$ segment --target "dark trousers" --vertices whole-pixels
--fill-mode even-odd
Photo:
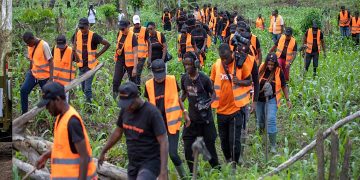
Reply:
[[[149,170],[145,168],[142,169],[141,168],[136,176],[134,176],[128,175],[128,180],[156,180],[157,178],[155,174]]]
[[[113,80],[113,92],[118,92],[119,87],[121,84],[121,82],[125,73],[126,71],[127,73],[130,81],[136,83],[136,77],[132,77],[132,73],[133,67],[126,67],[126,66],[123,61],[122,63],[119,59],[117,62],[116,60],[114,73]]]
[[[178,148],[179,136],[179,132],[178,130],[176,134],[170,134],[168,133],[169,150],[169,154],[170,158],[175,166],[179,166],[183,163],[182,162],[178,154]]]
[[[81,83],[82,90],[84,93],[86,97],[86,100],[89,102],[91,102],[92,97],[93,99],[92,90],[92,84],[95,74],[94,74],[87,79]],[[90,67],[82,67],[80,68],[79,69],[79,76],[81,76],[92,69],[88,68]]]
[[[37,80],[32,74],[30,70],[26,73],[24,82],[22,85],[20,90],[21,96],[21,102],[22,114],[26,113],[28,110],[28,97],[33,88],[34,88],[38,83],[41,88],[47,83],[48,79],[41,80]]]
[[[183,134],[184,148],[185,156],[189,169],[192,174],[193,170],[193,162],[194,160],[192,148],[192,144],[195,142],[196,138],[201,136],[205,139],[204,140],[206,147],[211,155],[211,159],[209,161],[210,165],[214,168],[219,166],[218,158],[215,146],[215,142],[217,135],[215,125],[213,121],[208,122],[210,123],[203,123],[199,124],[192,122],[189,127],[185,128],[184,129]]]
[[[137,70],[136,85],[137,83],[139,87],[141,83],[141,75],[143,70],[144,64],[146,60],[146,58],[138,58]]]
[[[307,72],[310,65],[312,59],[313,61],[313,71],[315,76],[316,74],[316,69],[318,66],[319,53],[317,52],[314,52],[310,53],[306,53],[305,60],[305,69]]]
[[[356,45],[359,45],[360,37],[360,33],[356,34],[352,34],[352,39],[355,41]]]
[[[217,114],[218,126],[219,135],[221,143],[221,147],[224,154],[225,158],[228,162],[230,161],[234,161],[237,163],[239,159],[240,155],[241,143],[240,138],[241,140],[241,130],[243,123],[245,115],[245,112],[243,108],[237,112],[231,115],[225,115]]]
[[[171,23],[165,23],[163,26],[164,31],[171,31]]]

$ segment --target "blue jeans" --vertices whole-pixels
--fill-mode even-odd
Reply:
[[[267,104],[267,112],[266,116],[268,124],[268,134],[275,133],[277,132],[276,122],[277,116],[277,104],[275,96],[274,98],[270,99],[269,100]],[[262,102],[258,101],[256,105],[256,109],[257,125],[258,128],[262,128],[262,130],[265,126],[265,110],[266,102]]]
[[[20,91],[21,95],[21,102],[22,114],[26,113],[28,110],[28,97],[33,88],[38,84],[39,84],[41,88],[47,83],[48,79],[41,80],[37,80],[32,74],[30,70],[26,73],[26,74],[24,82],[21,87]]]
[[[96,74],[94,74],[87,79],[81,83],[82,90],[84,93],[86,97],[86,100],[89,102],[91,102],[92,96],[92,82],[94,78],[94,75]],[[90,68],[88,67],[81,67],[83,68],[79,68],[79,76],[81,76],[90,70]]]
[[[178,150],[179,136],[180,132],[178,130],[176,134],[169,134],[168,132],[169,151],[168,149],[170,158],[171,159],[175,167],[176,166],[180,166],[182,163],[181,159],[178,154]]]
[[[281,36],[281,34],[272,34],[272,40],[275,44],[280,38]]]
[[[350,31],[349,27],[340,27],[340,32],[342,37],[345,37],[350,36]]]

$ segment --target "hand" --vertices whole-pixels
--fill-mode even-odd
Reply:
[[[292,104],[290,100],[286,102],[287,104],[287,106],[290,110],[292,108]]]
[[[167,170],[165,171],[161,171],[159,175],[158,180],[167,180],[168,178],[168,174]]]
[[[184,117],[186,122],[185,125],[187,127],[189,127],[191,123],[191,121],[187,112],[184,112]]]
[[[100,165],[101,167],[105,159],[105,153],[101,153],[98,159],[98,166],[100,169]]]
[[[49,157],[48,157],[43,154],[44,155],[41,155],[37,161],[36,160],[35,166],[37,169],[41,169],[45,167],[46,162]]]
[[[136,77],[137,75],[137,69],[134,65],[134,67],[132,71],[132,77]]]
[[[253,113],[254,110],[256,110],[256,102],[252,102],[251,106],[250,113]]]

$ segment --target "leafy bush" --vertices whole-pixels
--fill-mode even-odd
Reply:
[[[315,20],[316,21],[319,28],[323,27],[322,26],[321,21],[321,17],[320,13],[319,13],[315,11],[310,11],[301,22],[301,30],[302,32],[306,32],[307,29],[311,27],[312,27],[313,20]]]
[[[55,17],[53,13],[50,9],[26,9],[21,16],[21,21],[25,22],[26,23],[31,25],[34,24],[39,24],[37,23],[44,25],[43,23],[46,23],[52,21],[54,18]]]
[[[133,7],[137,8],[141,8],[144,4],[143,0],[130,0],[129,2]]]
[[[105,4],[107,5],[100,6],[99,9],[102,14],[107,18],[112,18],[116,17],[117,13],[116,8],[116,6],[112,4]]]

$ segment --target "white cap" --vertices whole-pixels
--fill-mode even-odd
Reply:
[[[134,15],[133,18],[133,24],[137,24],[140,23],[140,17],[138,15]]]

